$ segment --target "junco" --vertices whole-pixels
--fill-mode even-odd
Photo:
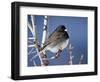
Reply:
[[[40,52],[43,51],[41,52],[49,50],[50,51],[56,54],[55,57],[58,58],[62,50],[67,47],[69,41],[69,37],[66,27],[63,25],[58,26],[51,34],[50,34],[48,38],[45,42],[44,45],[40,50]]]

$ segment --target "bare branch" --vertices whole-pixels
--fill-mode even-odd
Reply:
[[[30,55],[34,49],[32,48],[28,53],[28,55]]]
[[[42,42],[41,47],[43,47],[46,40],[47,40],[48,36],[48,16],[44,16],[44,24],[43,31]],[[44,65],[48,65],[49,61],[48,62],[47,56],[45,51],[39,53],[41,53],[42,60]]]
[[[32,34],[33,35],[34,35],[32,27],[29,21],[28,21],[27,25],[30,30]]]

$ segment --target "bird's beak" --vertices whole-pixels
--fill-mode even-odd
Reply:
[[[67,29],[64,30],[67,32]]]

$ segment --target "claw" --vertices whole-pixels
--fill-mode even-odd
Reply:
[[[55,56],[55,58],[59,58],[60,57],[60,53],[63,51],[59,49]]]

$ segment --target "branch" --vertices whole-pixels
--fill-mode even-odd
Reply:
[[[44,19],[44,24],[43,31],[42,42],[41,46],[43,47],[44,44],[48,37],[48,16],[45,16]]]

